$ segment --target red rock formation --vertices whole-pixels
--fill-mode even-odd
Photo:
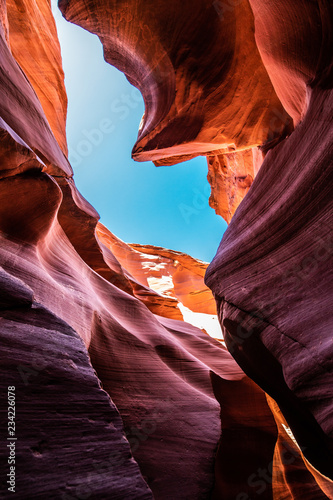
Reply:
[[[300,115],[306,115],[290,137],[269,152],[249,193],[239,208],[222,241],[216,257],[208,269],[206,281],[212,289],[217,300],[220,318],[223,323],[228,347],[244,370],[269,394],[276,400],[298,443],[316,480],[328,497],[332,499],[332,483],[327,477],[333,479],[332,376],[332,335],[331,292],[333,287],[331,229],[332,223],[332,151],[333,127],[331,111],[333,104],[331,46],[328,30],[332,10],[328,2],[315,2],[303,10],[291,8],[288,12],[285,24],[280,21],[278,3],[251,2],[258,17],[258,43],[265,47],[269,73],[282,66],[283,86],[278,89],[286,103],[293,98]],[[305,26],[314,28],[310,54],[303,50],[309,39]],[[322,16],[320,25],[313,25],[312,8]],[[301,87],[307,95],[306,110],[301,97]],[[272,28],[263,30],[263,14],[268,23]],[[279,19],[276,24],[270,25],[268,21],[273,18]],[[302,75],[299,68],[309,68]]]
[[[234,221],[208,274],[208,282],[216,295],[230,348],[236,343],[234,354],[247,371],[265,390],[276,398],[299,443],[305,448],[304,455],[323,477],[330,476],[332,469],[331,431],[328,416],[331,410],[330,404],[321,392],[329,390],[329,378],[325,371],[330,355],[327,351],[330,334],[327,328],[328,314],[322,319],[324,351],[318,345],[312,334],[315,325],[308,311],[307,301],[314,290],[308,283],[292,291],[288,282],[278,285],[274,281],[275,272],[271,262],[278,261],[280,268],[288,271],[288,261],[311,257],[311,250],[304,243],[312,218],[315,235],[318,216],[324,222],[329,220],[328,193],[318,179],[329,181],[328,156],[332,143],[330,117],[323,109],[324,100],[331,106],[329,91],[311,94],[311,87],[326,89],[331,86],[330,51],[331,8],[327,1],[315,2],[303,9],[304,1],[297,2],[291,9],[289,1],[266,3],[259,0],[251,2],[255,20],[257,44],[270,77],[282,102],[297,123],[303,118],[303,124],[280,147],[275,139],[264,147],[265,151],[274,147],[274,151],[269,153],[257,180],[251,189],[253,204],[248,200]],[[115,3],[110,13],[104,2],[93,1],[83,4],[78,0],[62,0],[61,5],[66,18],[99,35],[104,46],[106,60],[118,66],[141,90],[146,100],[146,118],[133,155],[138,159],[152,159],[161,164],[167,164],[169,155],[178,161],[204,150],[196,142],[204,130],[207,135],[207,100],[201,86],[195,88],[212,53],[207,50],[209,43],[200,46],[207,59],[199,59],[197,47],[193,39],[188,44],[186,24],[180,37],[176,22],[166,22],[180,8],[184,12],[186,4],[165,11],[161,2],[152,10],[133,6],[129,1],[118,9]],[[249,182],[236,188],[228,181],[227,202],[218,210],[230,218],[240,198],[240,189],[246,191],[250,184],[249,171],[245,168],[241,177]],[[245,9],[242,14],[234,4],[232,9],[224,9],[222,22],[229,37],[235,41],[235,54],[240,46],[248,47],[250,42],[237,46],[239,31],[228,32],[230,16],[240,21],[247,14]],[[224,68],[222,81],[229,83],[234,92],[231,106],[236,105],[239,95],[243,99],[241,111],[248,110],[242,91],[238,94],[227,76],[229,68],[234,79],[242,69],[240,55],[237,67]],[[186,17],[192,29],[197,21],[205,34],[206,19],[199,3]],[[236,141],[210,147],[224,155],[232,142],[234,151],[255,146],[255,141]],[[213,114],[223,127],[232,123],[234,132],[239,124],[221,113],[217,103]],[[279,108],[264,126],[266,134],[271,133],[281,112]],[[322,371],[311,364],[307,352],[316,352]],[[278,287],[279,303],[273,302],[268,291]],[[315,374],[316,390],[306,382],[309,373]],[[303,317],[309,318],[309,336],[305,338]],[[229,101],[227,92],[219,102],[228,110]],[[192,105],[188,122],[184,118],[188,102]],[[147,65],[152,69],[147,79],[141,69]],[[161,26],[159,15],[172,31],[168,33]],[[178,60],[186,47],[190,47],[187,58]],[[228,43],[225,39],[221,49],[228,53]],[[266,267],[272,273],[259,279]],[[194,71],[190,72],[191,63],[200,61]],[[121,54],[117,47],[118,40],[125,48]],[[318,133],[311,128],[315,116]],[[307,363],[291,365],[295,358]],[[172,53],[173,41],[177,40],[177,49]],[[246,339],[239,340],[239,328]],[[296,312],[303,303],[302,316]],[[326,276],[327,286],[331,288],[330,277]],[[160,66],[156,53],[162,54]],[[288,314],[284,311],[288,297]],[[173,77],[176,91],[171,90]],[[255,96],[251,95],[252,102],[257,104]],[[157,114],[154,108],[155,103],[159,104]],[[317,272],[314,279],[323,279]],[[201,102],[200,114],[195,113]],[[184,100],[184,88],[189,91]],[[306,168],[301,162],[306,157]],[[215,58],[216,67],[222,67]],[[244,325],[249,321],[249,331]],[[214,73],[208,76],[214,81]],[[246,70],[242,76],[245,83]],[[179,16],[183,25],[184,16]],[[205,117],[201,122],[197,116]],[[206,154],[212,155],[207,147]]]
[[[233,8],[223,9],[225,3],[211,0],[187,1],[180,2],[176,0],[167,3],[163,0],[127,0],[122,2],[98,0],[60,0],[59,6],[67,20],[73,22],[98,35],[104,47],[104,56],[107,61],[123,71],[131,83],[138,87],[143,96],[146,108],[143,124],[132,156],[139,161],[151,160],[171,164],[177,161],[216,150],[227,152],[257,146],[280,135],[283,131],[288,119],[273,89],[261,60],[254,38],[253,16],[247,0],[233,1]]]
[[[330,76],[326,71],[331,63],[332,29],[332,9],[331,2],[324,0],[309,2],[298,0],[294,2],[287,0],[274,0],[268,3],[261,0],[249,0],[255,19],[255,39],[263,62],[276,91],[284,107],[297,124],[305,116],[309,103],[307,85],[311,85],[320,75]]]
[[[211,186],[211,195],[209,201],[210,206],[215,210],[216,214],[220,215],[229,223],[237,208],[249,190],[263,160],[263,153],[257,148],[253,148],[244,151],[226,154],[217,155],[208,157],[208,180]]]
[[[67,98],[64,81],[59,42],[57,36],[55,22],[52,15],[50,1],[38,1],[38,8],[30,0],[7,0],[8,23],[9,29],[9,43],[12,54],[28,78],[40,101],[49,124],[55,137],[63,152],[67,154],[66,128]]]
[[[83,3],[79,0],[62,0],[58,3],[66,19],[79,25],[99,36],[104,47],[104,58],[125,73],[130,82],[139,88],[145,101],[145,116],[132,157],[139,161],[152,160],[157,165],[171,165],[204,154],[210,157],[209,166],[212,189],[211,206],[229,222],[238,205],[245,195],[260,163],[257,153],[253,161],[242,151],[264,145],[264,150],[268,149],[293,129],[290,118],[281,105],[273,89],[259,54],[254,37],[254,21],[248,0],[202,0],[194,2],[174,2],[166,9],[164,0],[148,3],[129,0],[120,4],[114,1],[107,3],[103,0],[92,0]],[[218,156],[221,166],[228,164],[228,171],[220,179],[215,178],[213,164]],[[245,165],[240,168],[234,168],[234,157],[241,161],[246,157]]]
[[[193,258],[183,253],[149,245],[147,246],[135,244],[128,245],[108,231],[100,222],[97,226],[97,235],[100,241],[108,247],[127,271],[144,286],[149,287],[164,296],[173,298],[194,312],[216,315],[216,305],[211,292],[205,285],[203,280],[208,264]],[[170,317],[162,312],[162,316]]]
[[[77,499],[82,498],[153,499],[152,494],[142,478],[138,465],[133,461],[128,443],[123,436],[123,422],[115,405],[103,390],[90,363],[84,344],[78,334],[68,324],[35,300],[33,290],[25,282],[2,270],[0,275],[1,289],[1,368],[2,372],[1,387],[3,396],[7,399],[7,393],[16,400],[15,433],[16,440],[8,439],[7,423],[8,419],[6,404],[2,404],[1,436],[6,444],[15,444],[10,448],[15,458],[15,474],[9,477],[9,448],[1,447],[1,477],[0,490],[2,498],[50,498]],[[8,246],[8,242],[2,238],[1,244]],[[111,483],[110,474],[118,480]],[[30,254],[35,253],[36,248],[30,248]],[[6,482],[14,477],[12,484]],[[16,244],[17,249],[23,248]]]
[[[0,380],[3,388],[15,386],[17,393],[17,432],[21,440],[16,465],[17,469],[15,498],[90,498],[151,499],[153,494],[143,479],[144,475],[156,497],[183,498],[187,495],[193,498],[207,497],[213,486],[214,453],[220,436],[219,406],[210,381],[211,372],[227,381],[247,381],[245,376],[222,345],[187,323],[155,316],[136,296],[144,289],[120,264],[108,248],[94,237],[98,217],[95,211],[78,193],[72,180],[65,175],[71,172],[52,134],[42,109],[28,81],[17,65],[2,37],[2,94],[8,97],[2,103],[2,114],[11,125],[1,122],[4,128],[1,137],[0,225],[2,278],[1,287],[1,343],[5,376]],[[200,269],[200,280],[206,267],[183,255],[183,260]],[[112,399],[101,388],[87,356],[86,348],[100,380]],[[1,496],[7,496],[6,482],[1,478]],[[1,448],[1,460],[7,460],[7,450]],[[129,449],[129,442],[135,457],[140,463],[140,470]],[[180,294],[183,276],[178,268]],[[252,431],[244,420],[245,434]],[[261,461],[268,460],[266,449]],[[122,433],[124,424],[128,440]],[[155,293],[147,288],[151,298]]]
[[[330,190],[332,134],[330,110],[322,105],[332,99],[329,91],[314,91],[309,110],[304,120],[286,142],[275,148],[267,157],[248,195],[239,208],[222,240],[218,254],[208,269],[207,283],[214,291],[229,348],[244,370],[277,401],[300,446],[304,447],[304,454],[313,465],[327,477],[333,473],[332,421],[329,416],[332,411],[332,384],[331,367],[332,343],[330,303],[330,294],[324,294],[333,287],[331,272],[332,249],[330,234],[331,227],[332,199]],[[313,115],[319,125],[317,131],[313,128]],[[269,186],[269,205],[267,201],[267,186]],[[318,317],[317,303],[321,312]]]
[[[1,380],[6,385],[15,385],[18,391],[24,394],[16,420],[23,446],[19,464],[22,476],[17,482],[17,498],[45,496],[49,498],[67,495],[78,498],[84,491],[88,498],[152,498],[122,437],[119,416],[113,404],[107,401],[87,360],[83,344],[79,342],[79,335],[89,350],[91,362],[106,390],[119,410],[133,454],[156,497],[181,499],[188,495],[194,498],[207,497],[213,485],[213,459],[220,433],[219,407],[210,380],[211,372],[225,381],[239,380],[240,388],[247,380],[228,352],[218,343],[199,330],[183,322],[155,316],[137,299],[97,273],[82,258],[86,232],[80,245],[77,235],[89,215],[80,208],[71,212],[66,209],[67,219],[60,212],[64,198],[58,185],[50,176],[36,170],[2,179],[0,187],[4,194],[2,206],[3,214],[14,214],[10,221],[3,215],[0,219],[1,241],[0,262],[4,270],[4,301],[1,296],[2,345],[6,345],[6,377]],[[246,467],[247,457],[232,456],[230,441],[220,445],[235,466]],[[259,459],[263,464],[272,457],[271,450],[263,449]],[[50,461],[61,455],[61,464],[58,469],[50,468]],[[252,435],[252,428],[244,417],[243,433]],[[87,410],[92,401],[99,414]],[[38,468],[38,481],[30,481]],[[71,216],[73,232],[69,231],[68,221]],[[226,429],[233,425],[232,420],[224,424]],[[93,255],[87,247],[86,260]],[[265,411],[265,404],[260,403],[260,412]],[[73,424],[76,430],[72,441],[71,436]],[[1,484],[2,492],[6,492],[6,484]],[[89,456],[82,460],[81,455],[88,452]],[[52,434],[46,431],[52,424]]]
[[[257,173],[242,151],[268,140],[265,150],[271,148],[246,197],[232,221],[206,277],[215,294],[229,349],[253,381],[242,371],[223,345],[189,324],[173,319],[178,301],[199,312],[211,307],[211,296],[201,282],[206,265],[180,253],[150,246],[123,244],[98,223],[98,215],[76,189],[66,157],[64,97],[59,55],[50,9],[46,0],[17,2],[0,0],[0,92],[0,202],[0,290],[2,393],[15,386],[17,397],[17,469],[15,498],[174,499],[232,499],[333,498],[331,477],[332,469],[332,348],[330,304],[332,245],[330,235],[332,204],[330,189],[332,150],[332,74],[328,62],[330,5],[324,0],[303,8],[302,0],[288,12],[285,26],[278,17],[280,1],[267,4],[252,0],[258,47],[282,102],[295,119],[306,116],[289,138],[277,145],[286,117],[271,86],[253,39],[253,18],[246,2],[150,3],[61,2],[67,16],[99,34],[105,46],[106,59],[117,64],[142,89],[148,111],[135,153],[170,163],[205,151],[215,156],[214,183],[227,185],[227,195],[218,196],[222,212],[229,218],[250,181],[235,185],[234,179]],[[159,295],[146,285],[162,275],[158,266],[167,271],[173,286]],[[304,26],[309,26],[313,39],[309,54],[305,53]],[[228,161],[228,171],[221,181],[216,163]],[[22,25],[31,27],[29,43],[23,48]],[[0,426],[5,443],[7,435],[7,409]],[[8,497],[7,481],[1,477],[0,494]],[[312,77],[306,91],[309,104],[306,112],[302,91]],[[0,456],[7,468],[8,451],[2,446]],[[52,32],[35,28],[37,20]],[[49,42],[53,56],[41,49]],[[49,74],[53,84],[43,92]],[[276,78],[281,70],[286,81]],[[194,286],[199,294],[188,293]],[[28,60],[31,53],[38,63]]]
[[[18,149],[25,150],[25,156],[29,156],[29,160],[37,155],[39,162],[43,162],[45,167],[50,174],[59,175],[72,175],[72,171],[68,161],[61,150],[51,130],[41,105],[29,81],[12,55],[9,45],[11,41],[8,25],[7,9],[5,1],[2,7],[0,41],[0,59],[1,63],[0,84],[1,99],[0,104],[0,113],[1,119],[0,126],[4,134],[8,134],[8,140],[11,141],[10,136],[13,140],[13,151]],[[30,168],[30,164],[24,165],[17,163],[15,172]],[[35,48],[40,43],[37,39],[34,44],[30,43],[27,47]],[[44,9],[51,18],[50,9]],[[49,20],[50,26],[55,21]],[[61,115],[58,120],[64,120]],[[29,150],[35,154],[30,155]],[[18,38],[14,35],[14,41]],[[49,68],[45,67],[46,73]],[[45,2],[41,2],[42,7]]]

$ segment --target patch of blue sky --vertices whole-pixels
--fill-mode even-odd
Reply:
[[[227,224],[208,205],[210,188],[206,178],[207,172],[206,158],[201,157],[170,167],[156,167],[150,162],[135,163],[131,158],[131,151],[137,137],[138,128],[144,111],[143,99],[139,91],[130,84],[122,73],[104,61],[101,43],[97,37],[63,19],[55,3],[51,0],[61,46],[68,101],[67,134],[70,160],[74,170],[74,179],[79,190],[100,214],[102,223],[116,235],[127,242],[156,245],[184,252],[207,262],[213,258]]]

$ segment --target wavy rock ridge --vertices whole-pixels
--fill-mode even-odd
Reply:
[[[16,392],[16,450],[14,499],[228,499],[332,499],[332,324],[330,302],[332,283],[331,207],[332,123],[332,62],[331,57],[332,9],[329,2],[240,0],[184,2],[147,1],[63,0],[59,4],[66,18],[100,36],[106,60],[121,69],[142,92],[146,106],[145,119],[132,155],[139,160],[152,159],[157,165],[170,164],[201,154],[207,155],[212,189],[211,205],[228,221],[247,192],[206,275],[206,282],[213,291],[227,347],[181,319],[186,309],[197,314],[215,314],[212,295],[203,282],[206,265],[178,252],[154,247],[124,244],[98,222],[98,214],[77,191],[66,155],[66,100],[60,51],[48,0],[1,0],[0,22],[0,152],[0,246],[1,386],[5,398],[9,386]],[[1,470],[8,470],[8,448],[0,448]],[[8,438],[6,407],[0,425],[3,442]],[[5,473],[0,480],[1,496],[9,496]]]

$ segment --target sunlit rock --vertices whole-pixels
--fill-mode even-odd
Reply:
[[[151,160],[164,164],[172,164],[190,157],[211,152],[228,152],[258,146],[283,134],[290,121],[288,115],[283,109],[277,97],[261,59],[254,37],[254,20],[248,0],[229,1],[226,9],[225,2],[209,0],[190,1],[140,0],[126,0],[122,2],[98,0],[61,0],[58,4],[66,19],[98,35],[103,45],[105,60],[124,72],[130,82],[140,89],[145,103],[145,115],[133,153],[133,158],[139,161]]]
[[[239,207],[223,238],[216,256],[207,271],[206,281],[215,295],[228,349],[250,377],[254,380],[277,402],[290,430],[303,454],[305,463],[323,492],[332,499],[333,459],[332,378],[333,320],[331,304],[333,284],[332,267],[332,151],[333,127],[332,116],[333,92],[332,55],[331,51],[332,7],[328,2],[313,2],[302,9],[289,2],[264,2],[251,0],[257,25],[256,37],[269,73],[286,108],[291,112],[290,102],[301,121],[293,133],[268,153],[246,197]]]
[[[61,8],[68,19],[99,35],[107,61],[120,68],[144,95],[146,110],[133,155],[138,160],[153,159],[157,165],[170,164],[201,154],[207,155],[212,194],[210,203],[230,224],[205,278],[215,297],[202,281],[208,264],[176,251],[148,245],[125,244],[98,222],[99,215],[77,190],[66,154],[66,100],[59,46],[48,1],[0,0],[0,243],[1,389],[6,398],[9,387],[17,399],[17,471],[13,498],[148,500],[291,498],[308,500],[333,498],[332,475],[332,246],[332,7],[328,1],[305,2],[246,0],[183,2],[148,1],[61,0]],[[214,339],[215,301],[224,336],[223,342]],[[2,498],[9,497],[8,485],[2,477],[0,488]],[[1,463],[9,464],[6,446],[0,448]],[[7,424],[8,410],[0,421]]]

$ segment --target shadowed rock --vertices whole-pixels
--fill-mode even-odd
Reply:
[[[186,2],[145,1],[63,0],[60,5],[67,18],[100,35],[106,60],[119,67],[142,92],[146,106],[145,120],[133,153],[137,160],[152,159],[158,164],[171,164],[202,153],[208,155],[213,193],[210,203],[228,220],[240,204],[205,279],[214,293],[229,352],[201,330],[177,318],[179,302],[196,312],[214,312],[211,294],[201,281],[207,265],[186,255],[157,247],[124,244],[98,222],[98,214],[76,189],[66,155],[65,121],[66,103],[58,43],[49,6],[45,0],[0,1],[0,159],[0,291],[2,392],[14,386],[17,397],[17,478],[14,499],[197,499],[332,499],[332,317],[331,310],[332,270],[332,138],[331,5],[327,2],[239,0]],[[2,404],[1,433],[5,443],[8,436],[6,406]],[[1,496],[9,496],[4,475],[0,483]],[[8,451],[2,446],[0,456],[6,470]],[[293,134],[287,110],[298,125]]]

